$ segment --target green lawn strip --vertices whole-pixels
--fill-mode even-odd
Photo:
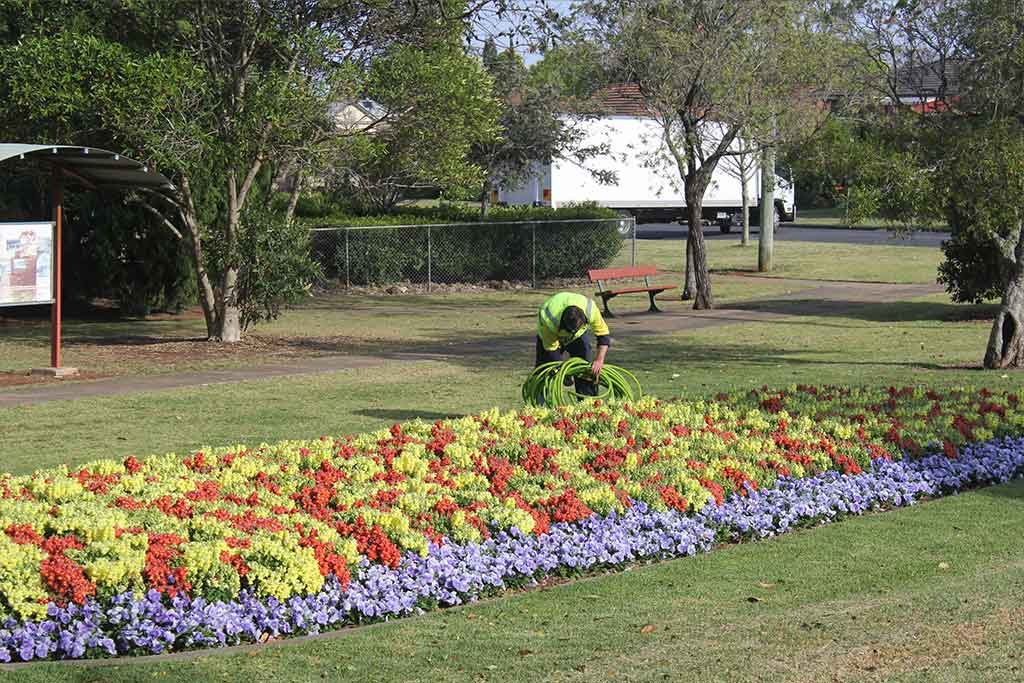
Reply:
[[[256,363],[286,363],[299,356],[386,352],[395,345],[444,344],[468,340],[487,341],[495,336],[513,334],[529,336],[535,326],[537,309],[555,289],[390,295],[349,294],[342,292],[321,295],[285,312],[277,321],[253,327],[241,344],[233,347],[196,343],[187,350],[175,349],[175,342],[201,340],[206,333],[202,320],[193,314],[169,319],[108,321],[101,322],[71,318],[64,323],[64,364],[99,374],[157,374],[247,366]],[[49,363],[49,326],[45,321],[0,325],[0,371],[23,371]],[[761,298],[791,293],[814,284],[771,283],[745,278],[721,276],[716,278],[716,296],[720,306]],[[646,296],[636,295],[616,300],[621,311],[646,310]],[[670,310],[689,307],[671,292],[663,295],[663,308]],[[580,286],[569,289],[593,296],[594,286]],[[671,276],[663,282],[678,284]]]
[[[102,457],[122,458],[130,454],[139,456],[172,451],[182,453],[207,446],[247,444],[359,432],[419,417],[430,421],[484,410],[495,405],[509,405],[521,378],[505,368],[480,373],[472,368],[437,362],[412,363],[389,363],[376,367],[276,380],[268,380],[48,403],[0,409],[4,423],[0,431],[0,469],[18,474],[63,463],[74,464]]]
[[[201,340],[206,333],[201,317],[192,312],[188,315],[144,320],[94,320],[71,317],[64,322],[64,364],[98,374],[157,374],[288,361],[297,356],[344,353],[371,353],[393,342],[418,343],[474,339],[485,340],[497,333],[530,334],[537,308],[555,289],[529,289],[400,295],[322,294],[283,314],[279,320],[250,329],[250,339],[232,350],[194,345],[186,351],[174,351],[176,342]],[[777,246],[777,270],[766,277],[753,278],[713,275],[714,296],[719,307],[796,292],[804,285],[771,281],[772,277],[878,282],[933,283],[940,252],[929,248],[780,242]],[[0,325],[0,371],[22,372],[48,362],[49,326],[45,320],[9,322]],[[637,243],[639,263],[654,263],[667,273],[654,279],[657,284],[681,284],[682,240],[641,240]],[[734,242],[708,241],[709,261],[713,269],[754,274],[757,247],[741,248]],[[642,294],[617,298],[616,305],[627,310],[644,308]],[[686,307],[675,289],[660,296],[665,308]],[[581,282],[566,288],[593,296],[596,287]],[[628,264],[629,250],[624,249],[615,264]]]
[[[247,653],[200,656],[194,660],[90,668],[37,665],[9,674],[11,681],[247,680],[470,681],[794,681],[877,681],[895,674],[907,680],[1017,680],[1019,663],[1024,540],[1018,532],[1024,521],[1024,482],[933,501],[910,509],[866,516],[765,541],[720,548],[706,556],[666,562],[351,632],[344,637],[281,645]]]
[[[795,225],[822,228],[885,230],[891,229],[894,225],[879,217],[870,217],[858,223],[851,225],[843,208],[839,207],[831,208],[809,209],[798,209]],[[948,225],[936,223],[922,226],[915,229],[939,232],[949,232]]]
[[[374,429],[417,417],[429,420],[475,412],[495,406],[510,410],[521,405],[519,390],[533,363],[533,339],[526,334],[518,351],[423,362],[394,362],[378,367],[298,377],[0,408],[0,469],[20,473],[64,463],[74,464],[100,457],[118,458],[213,446],[344,434]],[[930,297],[910,303],[863,305],[848,316],[789,316],[759,323],[740,323],[685,332],[616,339],[608,360],[635,373],[647,393],[662,397],[710,397],[721,391],[796,383],[870,385],[984,385],[996,389],[1020,388],[1022,376],[1014,372],[987,372],[963,366],[979,366],[988,332],[987,324],[943,322],[947,314],[964,309]]]
[[[633,370],[647,389],[663,398],[676,394],[700,398],[722,391],[763,385],[784,386],[789,384],[980,385],[1002,388],[1019,387],[1023,378],[1017,372],[986,372],[979,369],[988,333],[988,324],[973,322],[948,323],[948,317],[988,311],[990,307],[963,307],[944,302],[937,296],[890,304],[862,304],[835,315],[798,315],[801,301],[773,301],[750,311],[767,310],[787,316],[758,323],[742,323],[668,335],[636,337],[621,341],[613,361]]]
[[[766,274],[756,273],[758,254],[756,239],[747,247],[740,247],[738,235],[735,240],[706,240],[709,267],[713,272],[736,271],[757,275],[764,278],[801,278],[815,280],[831,280],[902,283],[934,283],[942,254],[938,248],[891,245],[870,245],[783,241],[775,241],[774,271]],[[637,263],[654,263],[659,269],[679,271],[683,268],[683,240],[637,240]],[[622,250],[615,265],[628,265],[629,251]]]

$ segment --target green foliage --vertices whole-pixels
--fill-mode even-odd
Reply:
[[[1019,21],[1023,7],[1019,0],[967,0],[961,3],[937,4],[880,0],[862,6],[847,19],[853,38],[872,59],[875,70],[864,75],[878,81],[892,102],[897,95],[914,94],[920,98],[947,97],[940,105],[916,108],[891,106],[838,112],[847,122],[835,122],[816,140],[817,153],[804,156],[809,166],[823,178],[849,178],[850,208],[854,218],[876,213],[893,222],[898,231],[935,220],[948,223],[953,237],[943,245],[944,262],[940,265],[938,279],[958,302],[977,302],[1006,296],[1024,264],[1024,212],[1021,201],[1024,189],[1024,99],[1021,76],[1024,71],[1024,26]],[[959,76],[952,84],[940,79],[941,90],[926,89],[914,70],[902,74],[891,69],[892,62],[914,65],[923,75],[936,68],[942,75],[947,64],[958,66]]]
[[[792,142],[781,150],[784,163],[792,169],[802,191],[828,205],[845,204],[849,199],[848,190],[855,192],[865,184],[861,182],[881,152],[878,141],[872,138],[872,128],[841,117],[833,117],[826,121],[814,136]]]
[[[266,238],[256,239],[241,222],[243,215],[256,225],[267,221],[246,213],[248,202],[264,200],[263,174],[268,165],[290,165],[306,178],[322,163],[328,143],[337,137],[327,106],[368,86],[378,74],[404,78],[400,87],[382,90],[381,101],[393,94],[412,109],[392,108],[406,114],[390,129],[407,131],[409,140],[446,150],[447,157],[408,156],[398,164],[422,162],[415,170],[451,178],[459,170],[451,152],[459,144],[444,139],[440,103],[468,106],[470,119],[488,108],[470,71],[449,60],[464,6],[450,0],[421,5],[411,2],[281,0],[277,2],[211,3],[200,0],[137,0],[114,2],[107,0],[0,0],[0,120],[8,134],[23,139],[76,143],[110,148],[150,162],[173,180],[177,189],[169,199],[148,198],[204,255],[195,266],[209,337],[233,342],[241,336],[234,320],[248,324],[276,313],[270,292],[279,291],[284,302],[304,281],[298,262],[274,246],[282,231],[274,228]],[[278,266],[297,278],[287,287],[277,275],[267,274],[268,285],[245,279]],[[435,102],[433,117],[410,129],[411,114],[432,96]],[[407,56],[417,53],[439,56],[433,62],[417,62]],[[243,281],[242,298],[235,297],[234,279]],[[433,86],[417,93],[427,75],[433,76]],[[471,122],[465,126],[476,132],[483,128]],[[237,302],[249,308],[233,311]],[[463,92],[466,102],[452,95]]]
[[[591,95],[601,81],[594,73],[599,71],[591,46],[564,48],[547,53],[542,61],[528,69],[519,55],[510,49],[499,53],[491,42],[484,45],[483,64],[492,77],[495,98],[501,102],[500,135],[475,145],[471,154],[473,160],[487,170],[484,188],[477,187],[477,196],[487,203],[492,186],[518,187],[532,174],[536,163],[548,164],[557,158],[570,158],[581,165],[607,150],[605,144],[588,144],[585,127],[578,126],[579,120],[592,112],[593,106],[587,107]],[[611,173],[597,169],[591,171],[599,180],[611,181]]]
[[[489,141],[496,133],[497,103],[491,95],[491,81],[478,60],[467,55],[457,45],[443,44],[429,49],[400,45],[393,48],[372,62],[362,87],[365,96],[381,107],[381,113],[371,112],[369,121],[340,146],[338,190],[354,204],[366,210],[389,210],[411,189],[433,187],[457,191],[480,186],[485,169],[467,159],[471,146]]]
[[[117,198],[91,193],[77,193],[69,197],[67,216],[64,261],[66,294],[81,300],[92,298],[109,298],[118,302],[121,312],[130,315],[146,315],[155,311],[179,312],[195,302],[196,280],[186,245],[174,237],[165,226],[137,206],[125,206]]]
[[[957,132],[943,144],[943,163],[936,165],[935,184],[955,237],[942,247],[946,260],[940,265],[939,278],[956,301],[976,303],[986,299],[997,299],[1003,295],[1015,269],[1019,268],[1021,231],[1024,226],[1024,209],[1020,200],[1024,195],[1024,125],[1017,121],[1005,120],[980,126],[973,122],[958,122],[945,130]]]
[[[311,249],[308,229],[297,222],[288,222],[279,214],[267,210],[257,203],[252,203],[242,214],[237,245],[233,254],[220,250],[213,257],[213,266],[223,269],[226,262],[233,261],[240,264],[236,296],[243,331],[256,322],[276,319],[284,307],[297,303],[308,295],[312,283],[320,274],[320,268],[310,257]]]
[[[464,204],[445,203],[430,207],[400,206],[391,213],[363,214],[345,211],[345,205],[331,204],[328,198],[319,193],[311,193],[303,213],[297,209],[296,215],[307,218],[306,224],[310,226],[326,226],[331,227],[393,225],[421,225],[443,223],[474,223],[484,221],[496,222],[519,221],[588,219],[605,218],[612,219],[620,217],[615,210],[589,203],[582,203],[555,208],[520,205],[494,208],[483,217],[476,207]]]
[[[941,247],[944,259],[939,266],[938,282],[944,285],[954,301],[961,303],[981,303],[987,300],[998,300],[1002,295],[1008,275],[1006,264],[1001,255],[999,246],[992,236],[974,236],[967,234],[962,234],[944,242]]]
[[[600,224],[593,225],[573,223],[553,224],[546,225],[543,230],[538,229],[537,250],[537,270],[539,278],[577,278],[584,277],[587,270],[606,267],[622,248],[623,241],[618,232],[618,223],[611,221],[606,221]]]

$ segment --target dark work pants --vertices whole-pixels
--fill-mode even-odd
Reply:
[[[568,353],[570,357],[582,358],[589,363],[593,362],[595,355],[595,339],[593,333],[589,330],[580,337],[564,347],[564,352]],[[536,360],[535,367],[548,362],[563,361],[563,348],[553,351],[545,350],[539,335],[536,339]],[[598,388],[597,383],[589,382],[581,378],[575,378],[575,391],[581,395],[596,396]]]

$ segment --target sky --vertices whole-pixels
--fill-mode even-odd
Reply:
[[[501,18],[488,14],[482,14],[479,32],[480,42],[489,35],[494,38],[499,50],[505,49],[511,46],[520,54],[528,65],[539,61],[541,55],[535,52],[531,52],[525,36],[517,35],[516,26],[529,21],[529,17],[518,16]],[[524,0],[524,6],[528,11],[532,10],[541,11],[544,5],[562,14],[567,14],[572,8],[573,0],[548,0],[544,4],[530,0]]]

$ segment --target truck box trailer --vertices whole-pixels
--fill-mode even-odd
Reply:
[[[681,178],[664,147],[661,125],[651,117],[612,115],[575,123],[586,127],[584,145],[603,145],[607,152],[589,159],[584,166],[570,159],[556,158],[549,164],[538,163],[522,185],[514,188],[499,188],[492,196],[492,201],[512,205],[561,206],[591,202],[634,216],[638,223],[686,221]],[[702,216],[707,223],[719,225],[723,232],[728,232],[742,220],[742,197],[740,179],[727,171],[727,161],[723,160],[717,166],[704,197]],[[776,221],[795,221],[794,189],[791,181],[777,175],[775,194]],[[758,224],[761,187],[760,171],[756,163],[747,184],[752,224]],[[591,171],[595,169],[613,171],[616,176],[615,184],[602,184]]]

